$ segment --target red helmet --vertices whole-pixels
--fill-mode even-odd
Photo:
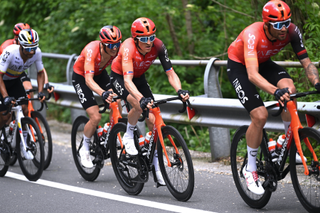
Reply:
[[[120,29],[115,26],[109,25],[102,27],[99,34],[100,40],[104,43],[108,43],[112,44],[120,42],[122,38],[122,35]]]
[[[132,24],[131,29],[131,33],[133,38],[141,36],[149,36],[153,34],[155,34],[156,30],[155,23],[154,25],[153,21],[147,18],[143,17],[136,19]]]
[[[290,18],[291,16],[291,11],[289,7],[285,2],[278,0],[274,0],[270,1],[264,5],[262,13],[262,17],[264,22],[273,22],[284,21]]]
[[[13,31],[14,35],[17,36],[18,36],[21,30],[26,29],[31,29],[29,25],[26,23],[18,23],[14,26]]]

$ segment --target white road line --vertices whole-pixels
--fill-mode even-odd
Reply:
[[[40,179],[36,182],[28,181],[25,176],[11,172],[8,171],[5,176],[8,177],[15,179],[45,186],[63,190],[74,192],[87,195],[98,197],[111,200],[143,206],[151,208],[157,208],[155,209],[165,210],[173,212],[179,212],[183,213],[187,212],[198,213],[216,213],[214,212],[197,209],[190,208],[179,206],[168,204],[145,200],[130,197],[113,194],[99,191],[92,190],[84,188],[72,186],[60,183],[44,180]]]

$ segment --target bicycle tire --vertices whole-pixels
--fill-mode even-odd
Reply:
[[[85,116],[80,116],[78,117],[77,117],[72,126],[71,140],[72,152],[75,164],[76,164],[77,169],[82,177],[86,180],[88,181],[92,181],[96,180],[100,173],[101,168],[97,165],[95,163],[93,168],[86,168],[82,166],[81,159],[79,153],[80,148],[82,147],[83,139],[83,131],[85,124],[90,120]],[[97,141],[95,136],[94,134],[90,140],[94,142],[92,143],[97,143]]]
[[[290,152],[290,172],[293,186],[297,196],[300,202],[303,206],[308,212],[320,212],[320,201],[319,197],[320,191],[320,176],[318,173],[317,175],[313,174],[308,176],[304,174],[304,168],[302,164],[296,164],[296,155],[297,149],[295,144],[293,140]],[[311,161],[313,157],[306,145],[303,141],[303,139],[308,138],[311,144],[314,149],[320,146],[320,133],[316,130],[310,127],[306,127],[299,130],[299,134],[302,148],[304,155],[307,159],[307,165],[310,172],[311,168]],[[320,159],[320,155],[319,151],[314,150],[318,159]]]
[[[31,111],[31,116],[36,122],[38,125],[37,120],[38,120],[40,126],[41,124],[42,133],[41,133],[44,144],[45,159],[44,164],[44,170],[46,170],[49,166],[51,162],[52,158],[53,146],[52,141],[52,137],[50,128],[46,120],[40,112],[34,111],[32,113]]]
[[[170,168],[168,165],[167,159],[164,153],[159,138],[157,141],[158,159],[161,172],[167,186],[171,194],[179,201],[188,201],[191,197],[193,193],[194,189],[194,172],[192,160],[190,153],[185,141],[179,132],[173,127],[168,125],[162,128],[163,139],[166,146],[166,151],[172,166]],[[179,155],[178,156],[175,149],[172,145],[168,137],[170,135],[179,151]]]
[[[28,117],[25,117],[21,119],[21,132],[23,127],[27,129],[32,128],[36,131],[35,140],[34,142],[31,135],[29,131],[29,133],[27,137],[27,144],[34,156],[33,160],[28,160],[24,158],[21,150],[20,149],[20,144],[21,140],[20,138],[20,134],[17,133],[16,141],[19,141],[16,146],[17,154],[19,162],[20,167],[23,173],[29,181],[34,181],[38,180],[41,176],[43,171],[44,163],[44,155],[43,142],[42,137],[37,137],[40,135],[40,131],[37,125],[34,120]],[[19,131],[18,127],[16,131]]]
[[[109,144],[110,152],[110,156],[112,164],[113,169],[116,177],[118,181],[121,186],[128,194],[133,195],[138,195],[142,190],[144,186],[144,183],[135,182],[131,181],[138,176],[138,172],[137,168],[135,168],[126,163],[121,163],[125,161],[130,161],[124,156],[127,155],[122,153],[123,149],[117,146],[117,142],[118,136],[119,134],[122,139],[124,137],[123,136],[126,131],[126,124],[121,122],[115,124],[111,131],[110,136]]]
[[[7,173],[9,166],[10,165],[6,164],[6,159],[7,161],[8,157],[9,152],[8,154],[9,149],[7,144],[5,144],[5,142],[1,140],[0,143],[0,177],[6,176],[4,175]],[[2,134],[1,132],[0,137]]]
[[[242,168],[246,165],[247,161],[247,148],[246,150],[247,144],[245,136],[248,126],[240,126],[237,130],[233,137],[230,151],[231,165],[233,177],[235,184],[239,193],[242,198],[251,208],[255,208],[260,209],[264,207],[269,201],[272,193],[267,189],[265,189],[265,193],[262,195],[257,195],[251,192],[247,188],[246,181],[242,173]],[[264,178],[261,174],[266,172],[263,170],[265,167],[265,160],[260,161],[260,159],[266,159],[266,157],[263,153],[262,146],[260,146],[257,155],[257,170],[262,186],[264,182]]]

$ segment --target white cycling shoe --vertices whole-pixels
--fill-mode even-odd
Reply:
[[[82,147],[79,151],[79,153],[81,161],[82,166],[86,168],[93,168],[94,165],[93,165],[90,155],[90,151],[84,149],[86,148]]]
[[[302,160],[301,157],[297,151],[296,154],[296,163],[301,164],[302,164]],[[307,162],[307,158],[304,156],[303,155],[305,162]]]
[[[160,170],[159,170],[154,173],[156,173],[157,183],[162,186],[165,186],[166,184],[164,180]]]
[[[134,139],[131,137],[126,133],[125,133],[123,137],[123,143],[125,147],[126,152],[130,155],[136,155],[138,154],[138,150],[136,148],[134,143]]]
[[[246,185],[247,183],[248,190],[255,194],[260,195],[264,194],[265,191],[263,187],[262,186],[257,173],[256,171],[250,172],[246,170],[247,166],[246,164],[243,169],[242,171],[244,176],[246,180]]]
[[[20,149],[23,153],[24,158],[28,160],[32,160],[34,157],[34,156],[30,150],[26,151],[26,150],[23,145],[22,143],[23,143],[21,140],[20,145]]]

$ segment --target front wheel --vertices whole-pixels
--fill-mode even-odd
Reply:
[[[119,122],[112,128],[110,135],[110,140],[108,141],[110,150],[110,156],[112,164],[113,169],[116,177],[121,186],[128,194],[133,195],[138,195],[142,190],[145,184],[133,180],[138,179],[139,173],[137,167],[137,163],[134,158],[132,158],[126,154],[124,148],[121,148],[121,146],[117,145],[117,140],[119,145],[122,141],[123,136],[126,131],[126,124]]]
[[[234,181],[238,191],[242,198],[250,207],[259,209],[264,207],[268,203],[272,193],[267,189],[265,189],[265,193],[262,195],[258,195],[253,193],[247,189],[246,180],[242,171],[244,167],[247,163],[247,149],[246,132],[249,126],[241,126],[234,135],[232,142],[230,153],[231,163],[232,172]],[[257,171],[262,185],[264,184],[265,178],[263,174],[266,174],[265,167],[266,169],[266,160],[265,162],[266,157],[263,152],[260,145],[257,155],[257,161],[256,159],[257,167]]]
[[[194,172],[192,160],[191,156],[185,141],[181,135],[174,127],[170,126],[166,126],[162,128],[163,138],[166,150],[171,166],[168,166],[168,160],[165,154],[162,149],[161,142],[160,144],[159,138],[157,142],[158,157],[160,169],[167,186],[172,195],[179,201],[186,201],[190,199],[193,193],[194,187]]]
[[[26,178],[31,181],[35,181],[39,179],[41,176],[43,171],[44,165],[44,153],[43,142],[42,137],[38,137],[41,135],[38,127],[34,120],[28,117],[25,117],[21,119],[21,129],[17,128],[17,137],[16,139],[17,143],[16,147],[17,153],[18,158],[21,169]],[[20,131],[27,131],[28,133],[26,139],[26,144],[33,156],[33,160],[29,160],[24,157],[24,153],[21,149],[20,145],[22,142],[20,138],[19,130]],[[31,130],[32,129],[37,133],[33,135],[32,136]]]
[[[52,138],[50,128],[45,118],[39,112],[35,111],[33,111],[32,113],[31,111],[31,116],[35,121],[39,127],[44,144],[45,160],[44,166],[44,170],[48,168],[51,162],[52,156]]]
[[[98,166],[95,162],[93,168],[86,168],[82,166],[81,159],[79,152],[79,151],[83,145],[83,135],[84,127],[89,120],[87,117],[83,116],[79,116],[74,122],[72,126],[71,140],[72,152],[75,164],[80,174],[85,180],[90,181],[94,181],[99,175],[101,168],[99,164]],[[90,150],[90,154],[92,158],[94,147],[93,149],[93,145],[97,145],[97,141],[95,135],[96,134],[94,134],[91,139]]]
[[[306,127],[299,130],[299,134],[302,148],[304,156],[307,158],[307,166],[309,170],[309,176],[304,174],[304,166],[300,163],[296,163],[296,155],[297,149],[295,143],[292,143],[290,154],[290,171],[292,182],[294,188],[298,198],[301,203],[308,212],[320,212],[320,176],[319,172],[320,168],[319,165],[314,164],[315,162],[312,154],[304,142],[308,140],[314,150],[319,162],[320,157],[320,153],[319,149],[320,145],[320,133],[316,130],[312,128]]]

